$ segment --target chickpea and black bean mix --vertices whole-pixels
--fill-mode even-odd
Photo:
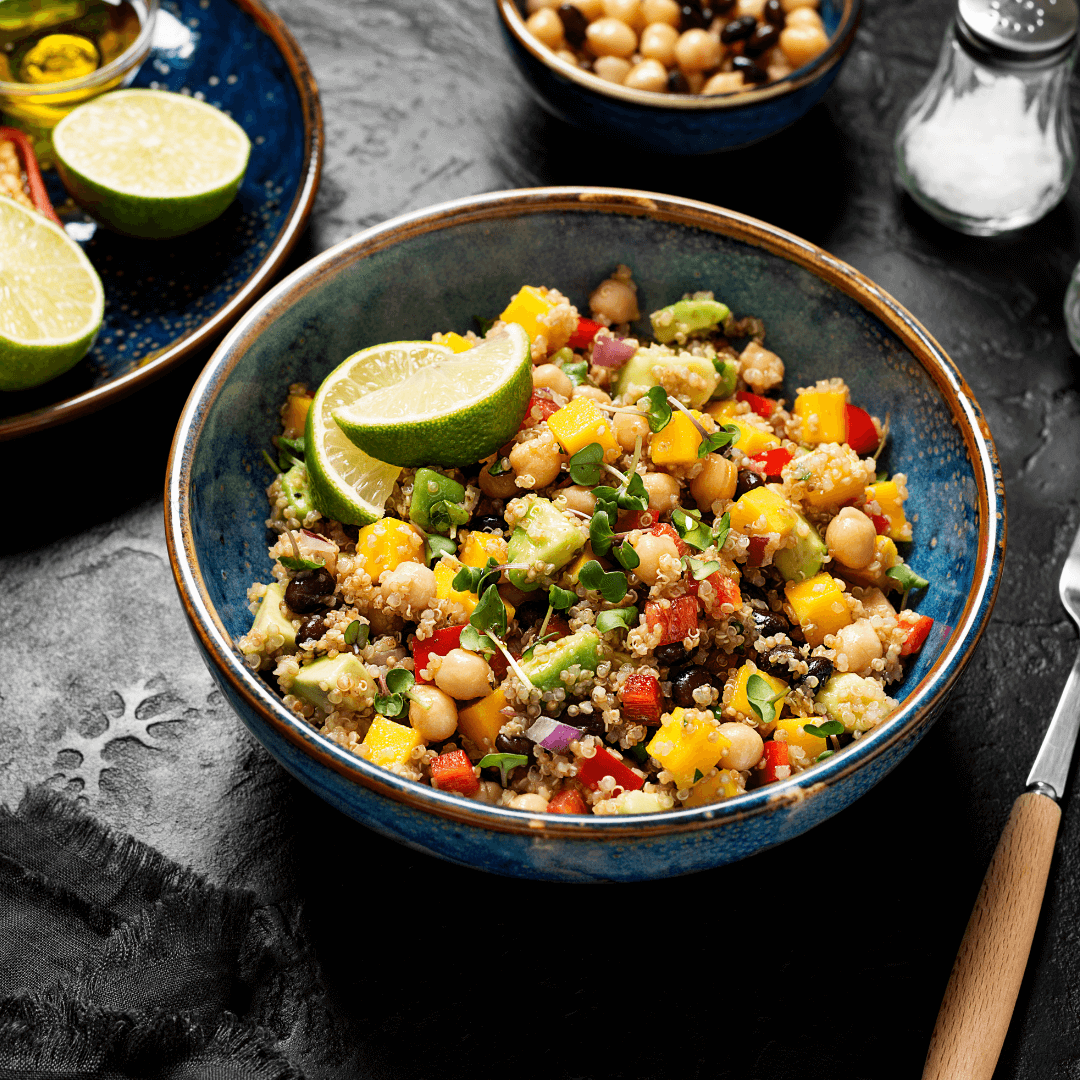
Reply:
[[[535,39],[564,60],[611,83],[659,93],[716,95],[734,93],[779,80],[818,57],[830,44],[818,8],[820,0],[566,0],[527,0],[527,28]]]
[[[755,317],[737,318],[709,292],[690,294],[651,315],[652,341],[629,336],[640,312],[630,269],[621,266],[591,294],[587,318],[554,288],[524,286],[487,331],[488,338],[517,322],[531,339],[533,391],[517,434],[494,455],[465,469],[404,469],[380,520],[360,528],[322,517],[305,485],[302,432],[310,398],[305,386],[290,387],[277,446],[286,471],[270,485],[273,579],[248,591],[255,623],[237,643],[249,666],[275,679],[287,707],[342,746],[403,777],[470,799],[531,812],[619,814],[704,806],[774,782],[811,767],[879,725],[898,704],[885,692],[925,641],[933,621],[907,607],[911,595],[929,584],[906,565],[898,547],[912,541],[905,475],[878,472],[888,426],[853,403],[844,381],[831,377],[797,390],[790,409],[781,395],[784,361],[765,346],[765,326]],[[437,333],[432,339],[462,352],[481,338]]]

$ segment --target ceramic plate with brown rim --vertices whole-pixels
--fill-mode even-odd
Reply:
[[[66,194],[54,170],[44,172],[49,194],[73,238],[80,242],[103,280],[106,298],[105,322],[91,351],[72,371],[34,390],[0,394],[0,440],[15,438],[75,419],[139,389],[205,346],[212,345],[272,282],[305,225],[317,191],[323,152],[323,123],[316,84],[299,46],[280,18],[256,0],[165,0],[159,11],[154,37],[155,47],[132,85],[193,94],[227,111],[245,130],[253,143],[249,167],[237,199],[219,220],[193,234],[168,241],[135,240],[97,228],[64,206]]]

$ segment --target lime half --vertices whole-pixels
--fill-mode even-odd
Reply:
[[[83,251],[58,226],[6,197],[0,196],[0,390],[19,390],[45,383],[73,367],[90,348],[103,319],[104,297],[101,281]]]
[[[446,346],[427,342],[407,341],[378,345],[354,354],[332,371],[319,387],[308,413],[305,439],[306,459],[315,505],[326,516],[346,523],[366,525],[383,516],[385,504],[401,471],[399,467],[376,460],[356,447],[346,436],[330,416],[334,410],[351,405],[363,396],[400,383],[422,367],[443,362],[455,354]]]
[[[131,89],[108,93],[76,108],[55,127],[53,141],[59,173],[72,197],[91,214],[116,231],[138,237],[161,239],[189,233],[220,216],[236,196],[248,163],[251,144],[242,128],[217,108],[190,97],[166,91]]]
[[[424,366],[401,380],[333,410],[333,418],[353,443],[370,455],[403,467],[430,464],[461,466],[475,463],[509,440],[519,428],[532,390],[530,346],[526,330],[510,322],[502,333],[439,363]]]

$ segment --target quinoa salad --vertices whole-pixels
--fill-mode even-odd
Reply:
[[[402,468],[380,518],[352,523],[326,516],[311,444],[312,387],[289,386],[270,464],[278,473],[268,487],[271,566],[247,592],[254,624],[236,643],[246,663],[278,688],[286,707],[338,745],[399,776],[464,798],[532,813],[613,814],[660,812],[717,803],[805,771],[877,727],[898,705],[888,692],[933,625],[910,607],[929,583],[906,564],[912,534],[906,477],[883,468],[889,423],[859,407],[843,381],[824,372],[814,385],[784,391],[784,360],[766,346],[766,326],[750,313],[733,314],[712,292],[688,293],[649,315],[650,335],[634,335],[641,316],[631,269],[621,265],[589,295],[587,316],[554,287],[522,286],[495,321],[475,332],[432,335],[454,358],[519,326],[528,337],[533,386],[516,434],[472,465]]]

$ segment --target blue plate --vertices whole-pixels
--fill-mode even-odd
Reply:
[[[226,111],[243,127],[253,143],[249,166],[237,199],[219,219],[197,232],[169,241],[134,240],[92,226],[72,207],[63,207],[68,197],[55,171],[44,174],[51,198],[72,236],[81,242],[103,281],[106,305],[104,325],[90,353],[73,371],[39,388],[0,396],[0,439],[26,434],[88,413],[152,380],[222,334],[268,286],[306,223],[316,192],[322,160],[323,132],[317,89],[301,50],[280,19],[255,0],[163,0],[154,33],[155,48],[131,85],[193,94]]]

